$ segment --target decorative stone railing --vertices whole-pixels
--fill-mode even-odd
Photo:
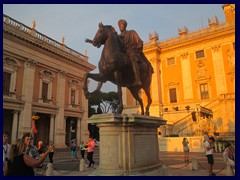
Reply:
[[[55,40],[45,35],[40,33],[34,29],[29,27],[25,25],[20,22],[17,21],[6,15],[3,15],[3,23],[7,24],[16,29],[24,33],[34,36],[37,40],[37,42],[42,43],[40,44],[46,43],[52,46],[65,51],[65,52],[83,60],[88,61],[88,57],[83,55],[80,53]],[[34,30],[34,34],[33,32]]]
[[[212,28],[208,27],[192,32],[188,32],[188,34],[183,38],[180,36],[170,38],[160,41],[159,40],[158,46],[163,47],[178,43],[181,43],[185,41],[188,41],[195,38],[203,37],[207,35],[213,34],[219,32],[220,32],[225,29],[225,30],[230,29],[231,29],[236,26],[232,25],[229,25],[225,23],[223,23],[216,25],[216,28],[214,29],[210,29]],[[144,48],[146,48],[150,46],[152,46],[151,40],[148,42],[144,43]]]

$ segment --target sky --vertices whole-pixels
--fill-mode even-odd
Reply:
[[[84,42],[85,38],[93,39],[98,29],[98,23],[102,22],[105,25],[112,25],[118,33],[120,32],[117,24],[119,19],[124,19],[128,22],[127,30],[135,30],[143,41],[145,42],[149,41],[149,33],[158,32],[160,41],[178,36],[178,28],[187,27],[190,33],[208,26],[208,19],[217,16],[220,23],[225,22],[225,16],[222,8],[222,4],[3,4],[3,13],[20,22],[32,28],[32,20],[35,19],[36,23],[36,30],[41,33],[61,43],[62,35],[65,39],[65,45],[83,54],[86,49],[89,58],[88,62],[96,66],[100,58],[102,47],[98,49],[90,44]],[[117,90],[116,86],[108,82],[102,87],[102,91],[107,92]],[[97,84],[92,81],[90,83],[90,90],[94,90]],[[97,73],[98,69],[91,72]]]

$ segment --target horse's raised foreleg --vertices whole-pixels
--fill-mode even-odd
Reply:
[[[90,95],[95,93],[99,92],[102,86],[104,81],[102,76],[99,74],[86,73],[84,76],[83,87],[84,94],[87,99],[88,99]],[[91,93],[89,93],[88,88],[88,78],[90,78],[98,82],[99,82],[97,87],[96,90]]]
[[[139,87],[135,87],[131,86],[132,87],[128,87],[128,88],[133,96],[139,103],[141,107],[141,115],[144,115],[144,108],[142,99],[139,94]]]
[[[88,84],[88,74],[90,73],[86,73],[84,76],[83,81],[83,87],[82,88],[84,92],[85,98],[88,99],[89,97]]]

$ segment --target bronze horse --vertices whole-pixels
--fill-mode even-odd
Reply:
[[[133,71],[132,70],[130,60],[126,54],[122,52],[119,37],[117,33],[113,27],[99,23],[99,28],[93,40],[86,39],[85,41],[92,44],[94,46],[99,47],[104,44],[104,48],[103,48],[100,60],[98,64],[99,72],[98,74],[88,73],[85,74],[83,88],[85,97],[88,99],[90,95],[101,90],[102,85],[108,80],[117,85],[118,94],[120,102],[118,112],[121,114],[123,110],[122,91],[121,87],[127,87],[130,91],[133,96],[139,103],[141,107],[141,114],[144,115],[144,108],[143,104],[142,99],[139,94],[140,88],[144,89],[148,99],[148,103],[146,107],[145,115],[149,115],[149,108],[152,102],[150,92],[150,88],[152,77],[152,73],[149,63],[146,62],[147,59],[141,59],[139,62],[140,79],[142,84],[141,86],[132,86],[134,79]],[[90,93],[88,91],[88,77],[98,82],[98,86],[94,92]]]

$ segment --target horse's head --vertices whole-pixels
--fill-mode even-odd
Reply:
[[[99,23],[99,28],[93,40],[93,43],[92,44],[97,47],[99,48],[103,43],[104,45],[109,35],[109,32],[115,32],[114,28],[111,26],[105,25],[105,26],[101,23]]]

